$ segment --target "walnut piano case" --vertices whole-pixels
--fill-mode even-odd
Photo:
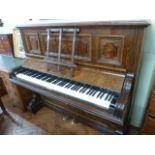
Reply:
[[[98,88],[103,88],[113,93],[114,92],[119,94],[116,103],[112,110],[109,108],[99,107],[95,104],[87,103],[82,100],[74,98],[70,95],[60,94],[54,91],[50,91],[37,86],[32,83],[21,81],[12,76],[12,82],[37,92],[45,96],[45,103],[53,109],[71,116],[80,121],[100,131],[111,134],[126,133],[128,121],[128,114],[130,110],[130,104],[132,97],[132,92],[134,88],[134,80],[137,76],[138,67],[140,63],[141,51],[141,47],[143,39],[143,34],[144,28],[150,24],[146,21],[114,21],[112,22],[89,22],[67,23],[56,23],[36,25],[26,25],[17,27],[20,29],[27,57],[25,61],[24,67],[32,69],[35,71],[56,75],[61,78],[75,81],[81,84],[83,83],[88,85],[92,85]],[[76,66],[73,70],[73,76],[70,76],[70,67],[61,66],[61,63],[70,61],[70,59],[73,60],[71,66]],[[72,41],[72,34],[68,33],[72,30],[78,30],[79,30],[76,35],[76,42],[74,47],[73,45],[75,40]],[[51,62],[55,62],[58,60],[57,64],[48,63],[46,60],[47,56]],[[74,56],[72,53],[73,49],[75,51]],[[53,32],[49,34],[49,30]],[[50,75],[44,74],[48,76]]]

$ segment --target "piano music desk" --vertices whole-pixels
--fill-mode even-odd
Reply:
[[[3,81],[6,88],[8,94],[12,102],[13,106],[16,106],[22,109],[23,110],[25,110],[27,104],[31,97],[31,92],[25,89],[15,85],[16,84],[11,83],[9,79],[9,72],[14,68],[19,66],[23,64],[24,61],[21,59],[14,58],[10,56],[0,55],[0,75]]]

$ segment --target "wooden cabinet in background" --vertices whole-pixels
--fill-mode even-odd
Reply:
[[[153,135],[151,134],[155,135],[155,76],[154,79],[151,92],[149,99],[148,107],[146,113],[143,126],[142,130],[142,134],[148,134]]]
[[[1,77],[0,78],[0,96],[4,95],[5,93],[6,95],[6,90],[5,86]]]
[[[0,34],[0,54],[9,55],[13,55],[13,43],[12,34]]]

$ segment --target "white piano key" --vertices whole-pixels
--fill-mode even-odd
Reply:
[[[17,74],[16,77],[22,80],[33,83],[34,84],[41,86],[48,89],[49,90],[55,91],[61,93],[68,95],[72,97],[78,98],[82,100],[86,101],[99,106],[104,108],[107,109],[110,107],[110,104],[112,100],[108,101],[109,100],[105,100],[105,99],[108,94],[109,93],[105,93],[101,99],[99,98],[97,98],[97,95],[101,92],[99,91],[93,96],[87,94],[87,92],[92,88],[88,88],[84,93],[81,93],[80,91],[83,87],[81,88],[77,91],[72,90],[71,88],[77,84],[73,84],[70,88],[65,88],[65,86],[62,87],[56,84],[51,83],[55,81],[57,80],[55,80],[50,83],[46,81],[44,81],[40,79],[35,78],[21,73],[22,74]],[[63,81],[61,79],[61,81],[59,83]]]

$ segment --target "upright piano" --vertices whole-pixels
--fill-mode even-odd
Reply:
[[[60,113],[69,115],[82,123],[102,132],[108,134],[126,134],[128,127],[128,121],[132,98],[135,87],[135,81],[137,80],[138,70],[141,58],[141,49],[143,41],[143,36],[144,28],[148,26],[150,22],[143,20],[138,21],[115,21],[93,22],[74,22],[35,24],[22,25],[18,26],[20,30],[26,54],[24,65],[13,69],[10,73],[10,79],[12,83],[30,90],[43,96],[45,104]]]

